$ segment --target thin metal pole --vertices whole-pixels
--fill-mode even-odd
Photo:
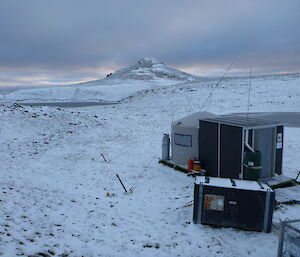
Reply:
[[[250,104],[250,99],[251,85],[252,71],[252,67],[250,70],[249,88],[248,95],[248,101],[247,116],[247,120],[249,118],[249,114]]]
[[[122,186],[126,193],[127,193],[127,190],[124,185],[118,174],[116,172],[116,175],[120,182]]]
[[[172,122],[173,124],[173,101],[171,101],[171,112]]]
[[[233,61],[228,67],[221,78],[220,79],[215,86],[206,99],[202,105],[200,109],[201,110],[203,110],[204,107],[210,98],[213,94],[214,92],[218,87],[221,81],[223,80],[227,73],[230,69],[233,64]]]
[[[103,154],[101,152],[101,155],[105,162],[107,162],[107,161]]]
[[[295,179],[295,182],[297,182],[297,180],[300,174],[300,171],[299,171]]]
[[[280,231],[279,240],[278,249],[278,253],[277,257],[282,257],[283,255],[283,247],[284,237],[285,223],[283,220],[280,224]]]

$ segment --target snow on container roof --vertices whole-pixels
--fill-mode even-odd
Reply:
[[[216,117],[218,116],[214,114],[209,112],[197,112],[182,118],[178,120],[173,122],[172,125],[175,126],[187,127],[194,128],[198,128],[199,126],[199,120],[202,119],[206,119]]]
[[[234,126],[239,127],[243,127],[248,129],[252,128],[250,129],[273,127],[280,125],[283,125],[283,123],[277,121],[273,121],[260,119],[243,117],[242,116],[228,115],[219,115],[221,116],[216,116],[211,118],[207,118],[201,119],[207,121],[217,123],[222,123],[222,124]]]
[[[200,176],[195,179],[195,184],[200,184],[217,187],[229,188],[236,189],[250,190],[257,191],[272,191],[272,190],[267,184],[255,181],[244,180],[234,179],[235,186],[234,186],[229,178],[228,178],[206,177],[208,178],[207,182],[204,176]]]

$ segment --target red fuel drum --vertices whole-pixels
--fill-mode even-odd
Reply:
[[[189,158],[188,161],[188,169],[191,170],[193,169],[193,164],[195,160],[195,158]]]

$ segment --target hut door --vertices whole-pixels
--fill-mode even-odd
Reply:
[[[232,126],[221,124],[220,131],[220,155],[219,159],[220,163],[220,177],[229,178],[239,178],[241,170],[243,150],[243,128],[239,127]]]
[[[219,125],[216,123],[205,121],[200,120],[199,127],[199,159],[203,168],[207,170],[207,175],[209,176],[218,177],[219,175],[218,155],[219,133]]]
[[[273,128],[267,128],[263,129],[259,129],[255,130],[255,150],[257,150],[261,152],[262,171],[261,176],[262,179],[268,178],[272,177],[274,168],[274,162],[273,164],[274,156],[274,147],[273,142],[274,144],[274,139]]]

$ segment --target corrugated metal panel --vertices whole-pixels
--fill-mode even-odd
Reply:
[[[260,119],[243,117],[239,116],[229,115],[220,115],[220,116],[204,119],[207,121],[225,124],[228,125],[237,126],[247,128],[267,127],[273,127],[277,126],[282,123],[280,123],[275,121],[264,120]]]

